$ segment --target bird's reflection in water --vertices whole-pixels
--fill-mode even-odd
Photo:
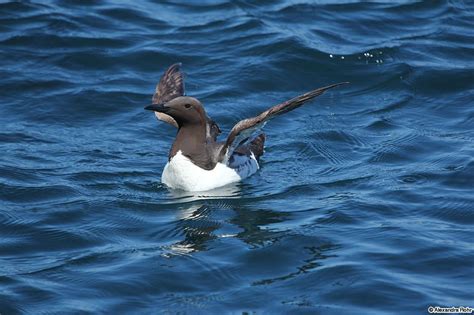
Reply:
[[[242,197],[240,185],[236,184],[205,192],[193,193],[182,191],[168,190],[173,199],[181,204],[177,213],[177,228],[184,234],[184,239],[168,246],[166,255],[184,255],[199,251],[205,251],[211,240],[227,237],[235,237],[248,244],[252,247],[263,246],[276,240],[282,232],[265,229],[267,225],[284,221],[288,217],[287,213],[276,212],[271,210],[256,209],[252,207],[255,197]]]
[[[179,219],[178,219],[176,228],[180,230],[184,235],[184,239],[172,244],[168,248],[169,251],[168,255],[183,255],[198,251],[206,250],[206,244],[211,240],[216,238],[214,231],[218,229],[220,226],[219,222],[213,221],[209,219],[210,207],[201,203],[195,204],[190,204],[185,208],[181,209],[178,214]]]
[[[262,209],[259,202],[262,198],[257,196],[243,195],[239,186],[237,185],[194,195],[188,192],[169,191],[179,203],[176,223],[176,227],[183,237],[166,248],[165,257],[192,255],[197,252],[207,251],[216,246],[214,241],[220,238],[231,237],[237,239],[253,250],[245,259],[252,261],[252,270],[255,270],[253,285],[266,285],[274,282],[285,281],[319,268],[326,259],[336,256],[335,252],[339,247],[325,239],[298,229],[302,226],[292,224],[295,213]],[[272,258],[279,256],[283,253],[282,260]],[[268,264],[272,264],[273,268],[269,269]],[[293,268],[287,268],[293,263]],[[267,253],[262,256],[262,252]]]

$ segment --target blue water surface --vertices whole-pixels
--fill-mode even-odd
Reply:
[[[429,306],[474,306],[474,1],[245,1],[99,1],[0,1],[0,314],[120,314],[124,313],[163,314],[427,314]],[[156,83],[167,66],[182,61],[188,94],[201,100],[226,134],[238,120],[257,114],[268,107],[317,87],[347,80],[352,84],[328,92],[311,103],[270,122],[265,129],[268,138],[260,172],[240,183],[205,193],[188,193],[170,190],[159,182],[175,132],[174,128],[158,121],[142,107],[150,103]]]

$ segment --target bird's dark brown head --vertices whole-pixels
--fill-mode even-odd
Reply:
[[[200,101],[192,97],[182,96],[173,99],[170,101],[163,104],[153,104],[145,107],[145,109],[163,113],[170,116],[178,123],[179,127],[188,126],[186,125],[206,124],[206,114],[204,109]]]

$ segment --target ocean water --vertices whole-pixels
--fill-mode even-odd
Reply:
[[[474,306],[474,3],[470,1],[243,1],[66,1],[0,1],[0,314],[152,314],[427,314],[429,306]],[[239,119],[252,116],[276,104],[317,87],[346,80],[352,83],[331,91],[295,111],[275,119],[266,125],[267,142],[260,172],[241,183],[204,193],[188,193],[170,190],[159,182],[176,131],[144,110],[163,71],[174,62],[182,62],[186,76],[187,94],[199,98],[226,134]]]

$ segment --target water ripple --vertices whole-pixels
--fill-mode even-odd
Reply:
[[[248,0],[187,2],[173,1],[104,1],[51,0],[40,2],[0,2],[0,97],[2,101],[0,120],[0,203],[1,313],[188,313],[339,313],[344,312],[381,314],[426,312],[428,305],[469,306],[472,300],[471,279],[473,204],[474,153],[472,56],[474,44],[472,32],[473,10],[471,2],[383,2],[279,0],[260,5]],[[187,94],[199,98],[224,131],[229,131],[235,122],[318,86],[349,80],[352,84],[327,93],[308,104],[267,124],[266,152],[258,173],[242,182],[208,192],[195,193],[169,190],[159,179],[176,131],[143,111],[164,69],[175,61],[184,63]]]

